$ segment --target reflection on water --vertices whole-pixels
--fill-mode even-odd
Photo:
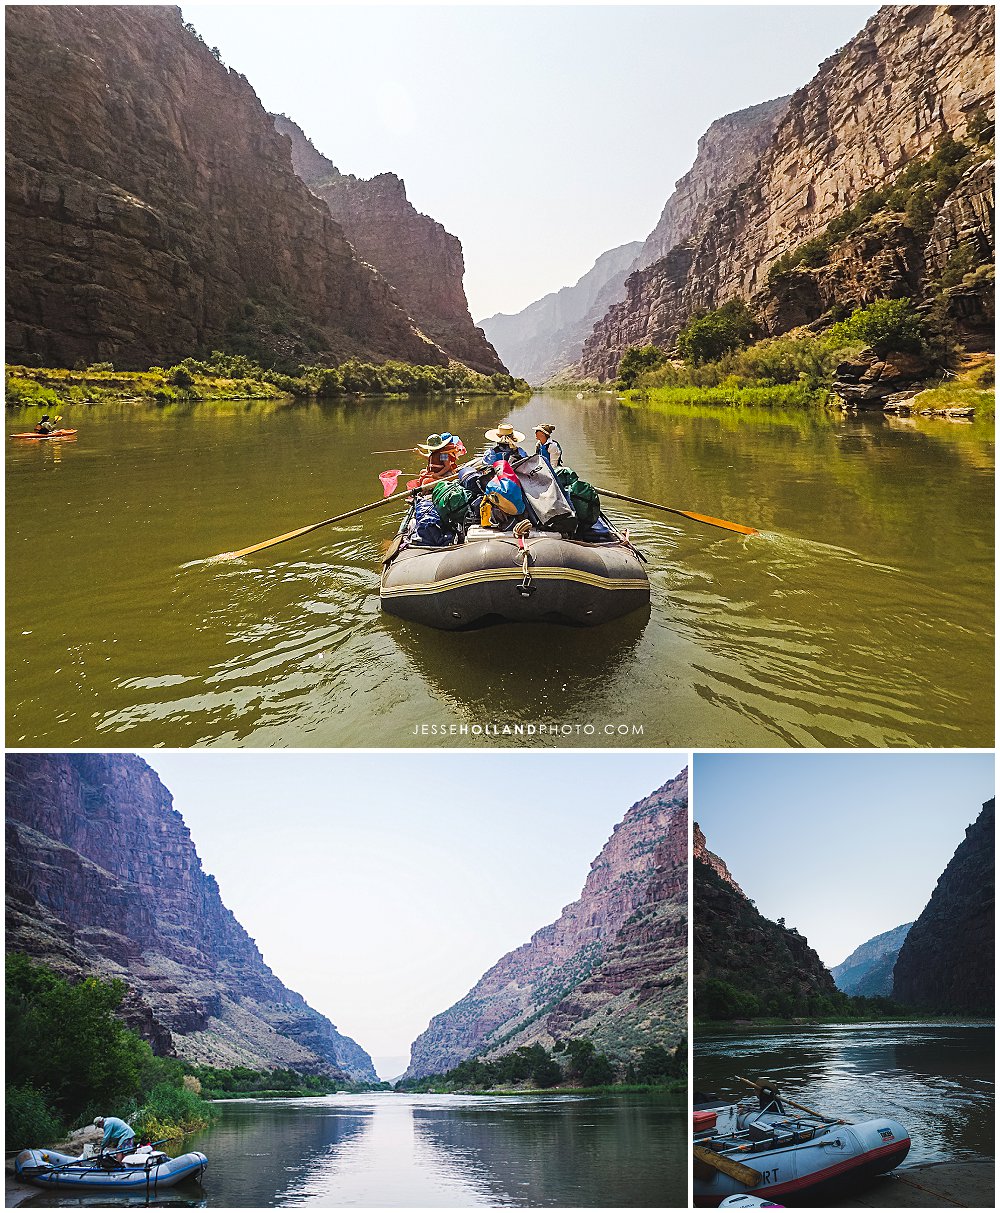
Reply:
[[[684,1099],[680,1097],[532,1097],[499,1099],[484,1097],[379,1095],[326,1097],[299,1101],[242,1101],[223,1104],[221,1121],[183,1146],[202,1150],[210,1160],[203,1187],[176,1188],[169,1202],[216,1207],[462,1207],[495,1206],[684,1207],[686,1200]],[[39,1207],[81,1203],[70,1197],[43,1193],[29,1202]]]
[[[926,421],[901,429],[883,420],[761,410],[635,409],[608,398],[546,397],[511,407],[508,399],[308,405],[93,406],[70,410],[81,437],[57,456],[51,445],[8,443],[7,581],[8,742],[47,745],[434,745],[420,728],[539,723],[565,726],[554,738],[562,745],[992,745],[993,428]],[[597,629],[511,626],[447,636],[379,614],[377,591],[380,554],[398,519],[398,503],[231,564],[203,560],[379,498],[378,471],[407,459],[378,455],[445,427],[460,432],[469,446],[502,416],[529,433],[541,409],[556,425],[569,463],[601,487],[758,526],[764,534],[748,538],[620,502],[608,506],[650,559],[651,610]],[[440,733],[453,745],[478,744],[472,732]],[[22,411],[7,418],[19,430],[33,418]]]
[[[694,1081],[695,1089],[727,1096],[748,1093],[735,1076],[772,1078],[789,1097],[819,1111],[858,1121],[882,1114],[897,1119],[911,1131],[912,1145],[907,1164],[994,1156],[994,1030],[992,1025],[884,1023],[856,1024],[696,1033]]]

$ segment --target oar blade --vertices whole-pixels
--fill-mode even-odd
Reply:
[[[758,1171],[743,1164],[727,1158],[705,1147],[694,1145],[694,1157],[699,1162],[734,1179],[749,1189],[757,1186],[762,1178],[762,1174]]]
[[[757,529],[740,524],[690,511],[676,511],[679,513],[694,520],[710,525],[746,535],[755,535],[760,533]]]

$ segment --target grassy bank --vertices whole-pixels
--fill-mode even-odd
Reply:
[[[171,368],[153,367],[143,371],[120,371],[105,363],[74,370],[6,365],[6,405],[51,410],[66,405],[139,401],[152,401],[160,404],[218,399],[340,398],[350,396],[419,396],[459,392],[470,395],[519,394],[530,390],[525,382],[504,374],[482,375],[456,362],[447,367],[424,367],[395,362],[372,364],[351,360],[336,368],[303,366],[293,376],[267,368],[243,356],[214,353],[208,360],[187,359]]]
[[[619,1083],[591,1086],[560,1085],[542,1090],[532,1086],[505,1088],[475,1088],[463,1089],[449,1087],[439,1089],[432,1087],[425,1093],[446,1094],[468,1094],[510,1097],[529,1095],[576,1095],[661,1094],[684,1095],[688,1087],[684,1079],[675,1079],[664,1083],[645,1084],[639,1083]]]

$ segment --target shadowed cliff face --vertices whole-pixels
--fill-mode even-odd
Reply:
[[[386,282],[358,260],[341,229],[292,171],[287,141],[277,134],[246,79],[217,61],[206,46],[182,27],[180,10],[166,6],[21,6],[6,8],[7,286],[7,358],[70,365],[79,360],[111,360],[120,368],[168,364],[198,351],[233,348],[236,331],[277,357],[326,362],[349,354],[443,365],[448,357],[418,332]]]
[[[911,160],[929,154],[946,133],[961,139],[975,111],[993,112],[994,13],[991,6],[884,6],[853,41],[823,63],[814,79],[792,97],[758,163],[742,180],[723,187],[704,205],[695,231],[656,260],[627,279],[624,300],[612,307],[587,340],[580,364],[583,375],[613,378],[623,351],[631,345],[671,346],[680,328],[697,308],[714,308],[736,295],[753,300],[773,333],[814,319],[835,303],[870,302],[875,297],[914,293],[924,268],[924,252],[898,223],[892,233],[868,232],[846,245],[831,272],[806,277],[807,297],[774,298],[767,289],[767,272],[776,259],[819,233],[867,190],[891,180]],[[964,208],[966,217],[977,209],[990,212],[989,224],[979,226],[976,242],[992,245],[992,187]]]
[[[928,903],[909,932],[897,958],[893,974],[893,997],[906,1005],[937,1012],[993,1015],[995,992],[995,799],[985,803],[938,881]]]
[[[6,947],[24,953],[73,978],[86,974],[121,978],[130,988],[122,1016],[160,1052],[172,1052],[193,1062],[346,1074],[360,1080],[376,1080],[369,1055],[273,975],[250,937],[223,904],[216,881],[204,871],[186,826],[156,774],[139,758],[126,755],[79,754],[73,755],[9,755],[6,764]]]
[[[555,1039],[585,1037],[622,1062],[651,1044],[674,1045],[684,1030],[686,1001],[687,809],[687,771],[630,808],[593,864],[579,900],[566,907],[558,920],[535,934],[529,942],[502,958],[459,1003],[433,1019],[428,1029],[412,1044],[408,1078],[446,1071],[471,1055],[493,1056],[535,1042],[550,1046]]]
[[[502,372],[506,369],[481,329],[473,324],[464,290],[464,260],[461,242],[430,217],[419,213],[407,200],[404,182],[391,172],[366,180],[343,174],[314,147],[299,126],[282,114],[273,118],[276,131],[290,138],[292,163],[298,176],[318,198],[323,200],[361,258],[376,269],[398,292],[399,301],[423,332],[455,358],[483,374]]]
[[[733,880],[725,863],[706,848],[704,835],[696,826],[694,870],[692,874],[694,897],[694,938],[692,966],[696,1015],[701,1018],[723,1019],[761,1015],[794,1016],[816,1013],[822,1009],[820,1001],[837,993],[833,979],[808,941],[796,930],[764,918]]]

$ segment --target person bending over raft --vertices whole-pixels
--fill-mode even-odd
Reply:
[[[556,427],[552,424],[544,423],[535,427],[535,434],[537,441],[536,453],[541,455],[553,470],[563,464],[561,445],[552,436]]]
[[[115,1117],[104,1117],[98,1116],[93,1122],[95,1127],[103,1129],[104,1135],[101,1146],[101,1151],[109,1151],[120,1164],[126,1155],[135,1149],[136,1141],[134,1130],[124,1121]]]
[[[425,456],[427,460],[426,468],[417,481],[417,487],[429,484],[450,475],[456,470],[458,463],[458,442],[452,434],[446,433],[429,435],[425,443],[419,444],[414,448],[416,452]]]
[[[524,440],[524,435],[516,430],[509,424],[500,424],[494,429],[485,432],[485,438],[493,444],[486,452],[483,458],[485,463],[490,466],[504,460],[510,461],[526,457],[526,453],[518,444]]]
[[[53,433],[56,428],[55,424],[51,421],[49,415],[44,415],[39,422],[34,428],[34,433],[45,435]]]

